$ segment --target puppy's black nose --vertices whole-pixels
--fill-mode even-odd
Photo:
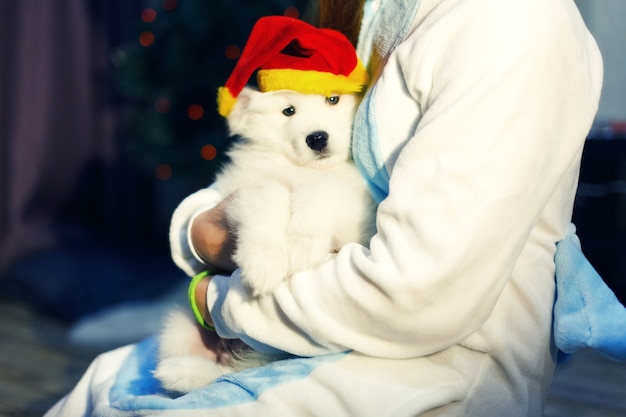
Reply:
[[[327,146],[328,140],[328,134],[323,131],[317,131],[310,134],[306,137],[306,142],[308,147],[313,150],[318,152],[323,150]]]

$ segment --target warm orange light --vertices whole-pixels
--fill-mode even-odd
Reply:
[[[289,7],[287,7],[284,11],[284,16],[285,16],[298,19],[297,18],[299,17],[299,12],[298,8],[291,6]]]
[[[202,106],[198,104],[192,104],[187,108],[187,113],[188,117],[192,120],[198,120],[202,118],[204,113],[204,110]]]
[[[155,100],[154,105],[155,110],[159,113],[165,113],[169,110],[170,106],[170,102],[168,98],[164,97],[160,97]]]
[[[139,42],[142,46],[146,47],[152,45],[155,39],[154,35],[150,32],[142,32],[139,36]]]
[[[156,167],[155,173],[156,177],[160,180],[168,180],[172,175],[172,169],[170,165],[168,164],[161,164]]]
[[[205,144],[201,149],[201,155],[203,159],[209,161],[214,159],[217,155],[217,150],[214,145],[209,144]]]
[[[227,46],[225,50],[225,54],[227,58],[232,60],[237,59],[240,55],[241,51],[239,47],[236,45],[231,44]]]
[[[163,3],[163,9],[166,10],[170,11],[176,8],[177,6],[177,0],[164,0]]]
[[[156,11],[151,8],[147,8],[141,11],[141,18],[143,22],[148,23],[152,22],[156,19],[157,15]]]

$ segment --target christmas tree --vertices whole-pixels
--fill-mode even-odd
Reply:
[[[124,125],[124,139],[131,157],[144,169],[161,180],[176,178],[208,184],[223,159],[230,142],[223,119],[217,114],[215,101],[218,86],[223,85],[234,65],[255,21],[261,16],[283,14],[298,18],[303,12],[305,0],[147,0],[138,18],[137,41],[119,50],[114,57],[116,81],[120,92],[128,98],[128,111]]]

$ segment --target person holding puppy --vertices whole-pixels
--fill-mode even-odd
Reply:
[[[209,187],[186,198],[172,216],[171,241],[173,260],[193,278],[190,294],[202,322],[218,331],[206,334],[207,353],[223,338],[239,338],[257,349],[276,349],[313,360],[272,365],[263,376],[243,383],[239,376],[221,382],[238,386],[247,397],[239,397],[226,409],[211,405],[201,415],[264,416],[499,416],[516,417],[541,416],[557,357],[552,331],[557,243],[574,234],[570,223],[583,146],[598,106],[602,82],[602,60],[596,44],[571,0],[319,0],[319,25],[343,31],[356,45],[359,56],[372,79],[355,116],[352,154],[377,203],[376,232],[367,246],[350,243],[317,268],[296,273],[270,293],[253,297],[242,284],[241,275],[231,259],[234,233],[224,221],[231,197],[217,198]],[[95,365],[64,405],[95,410],[93,387],[113,379],[135,381],[144,357],[123,351],[114,352]],[[127,404],[116,385],[103,396],[122,410]],[[145,397],[132,415],[150,414]],[[223,401],[228,395],[204,398],[204,402]],[[134,395],[148,389],[138,385],[131,390]],[[221,274],[204,276],[209,269]]]
[[[320,1],[320,25],[327,25],[327,19],[338,21],[334,27],[350,35],[358,32],[358,53],[374,79],[356,114],[352,153],[378,202],[377,231],[368,248],[355,244],[344,247],[335,258],[316,269],[296,274],[270,295],[252,298],[242,290],[237,273],[204,278],[196,288],[196,302],[221,335],[264,344],[302,356],[351,351],[347,358],[331,366],[357,379],[376,382],[364,387],[359,400],[368,404],[394,399],[382,415],[475,416],[540,416],[555,366],[556,354],[551,335],[556,242],[568,235],[582,149],[598,105],[602,81],[602,59],[572,0],[424,0],[420,1],[370,0],[345,2]],[[228,199],[192,219],[173,218],[172,243],[174,260],[192,276],[207,265],[231,272],[229,231],[222,222]],[[345,404],[346,414],[363,416],[359,403]],[[332,387],[338,397],[352,386]]]

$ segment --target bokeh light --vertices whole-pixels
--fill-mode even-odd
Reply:
[[[284,16],[285,16],[297,19],[299,16],[299,11],[297,7],[289,6],[291,7],[287,7],[284,11]]]
[[[233,60],[237,59],[240,55],[241,51],[239,47],[237,45],[231,44],[226,47],[225,51],[225,55],[227,59]]]
[[[172,176],[173,170],[172,172],[172,167],[168,164],[161,164],[156,167],[155,173],[156,177],[160,180],[167,180]]]
[[[155,37],[153,33],[145,31],[146,32],[142,32],[139,36],[139,42],[142,46],[146,47],[151,45],[154,43]]]
[[[164,0],[163,3],[163,9],[166,10],[170,11],[175,9],[177,6],[177,0]]]
[[[201,149],[201,155],[203,159],[209,161],[214,159],[217,155],[217,150],[214,145],[209,144],[205,144]]]
[[[204,114],[204,110],[202,106],[198,104],[191,104],[187,109],[187,113],[188,117],[192,120],[198,120],[202,118]]]
[[[165,97],[159,97],[154,101],[154,106],[155,110],[159,113],[166,113],[170,108],[171,103],[169,99]]]
[[[141,11],[141,19],[144,23],[148,23],[152,22],[156,19],[157,15],[156,11],[151,8],[147,8]]]

